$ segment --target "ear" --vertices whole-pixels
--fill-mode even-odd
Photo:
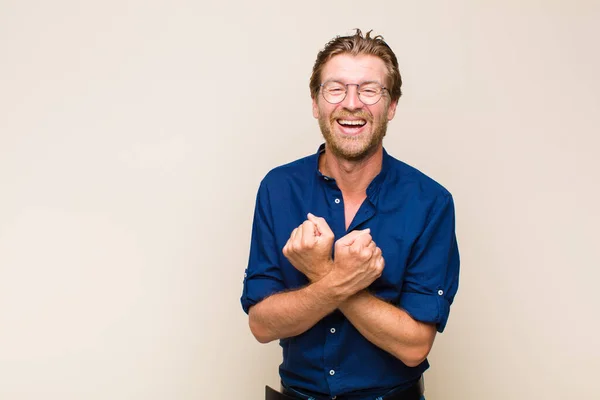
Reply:
[[[316,119],[320,118],[319,117],[319,110],[316,97],[315,97],[313,98],[312,99],[312,109],[313,117]]]
[[[392,101],[394,102],[391,102],[388,108],[387,115],[388,122],[392,120],[394,118],[396,110],[397,105],[397,101]]]

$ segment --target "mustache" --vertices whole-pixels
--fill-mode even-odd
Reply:
[[[370,114],[363,110],[360,110],[353,112],[349,110],[345,109],[336,112],[332,114],[330,119],[333,122],[338,119],[349,118],[354,118],[363,119],[368,122],[372,122],[372,118]]]

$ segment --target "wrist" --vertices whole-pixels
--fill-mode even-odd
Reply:
[[[337,285],[337,282],[332,271],[326,275],[322,277],[319,281],[313,282],[310,286],[318,293],[322,296],[322,301],[335,305],[335,309],[343,302],[348,298],[348,296],[341,286]]]
[[[350,290],[343,279],[340,279],[338,271],[334,268],[332,268],[327,275],[324,276],[319,282],[321,285],[321,289],[328,297],[332,299],[339,304],[342,303],[355,294],[355,293]]]
[[[327,260],[319,263],[317,268],[316,269],[316,273],[309,277],[309,279],[311,283],[315,283],[321,280],[325,277],[332,271],[333,267],[333,261],[331,260]]]

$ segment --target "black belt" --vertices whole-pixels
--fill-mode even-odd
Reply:
[[[404,390],[391,393],[382,397],[383,400],[420,400],[423,393],[423,389],[421,379],[416,384]],[[266,400],[296,400],[301,398],[292,392],[283,387],[282,388],[282,394],[266,385]],[[335,398],[337,400],[344,400],[348,397],[342,395]]]

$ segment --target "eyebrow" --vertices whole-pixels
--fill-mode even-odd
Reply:
[[[375,83],[380,85],[383,87],[385,87],[382,83],[376,80],[367,80],[369,81],[364,81],[357,84],[360,85],[372,83]],[[344,83],[344,81],[340,79],[329,79],[324,81],[323,82],[323,83],[330,82],[336,82],[344,84],[348,84],[349,83]]]

